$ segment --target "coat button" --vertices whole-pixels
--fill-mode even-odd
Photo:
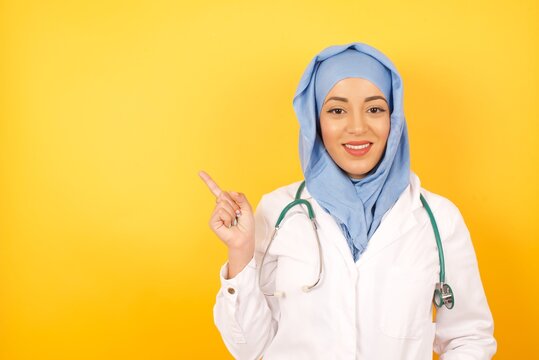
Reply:
[[[230,294],[234,294],[235,293],[235,289],[231,287],[228,288],[228,293]]]

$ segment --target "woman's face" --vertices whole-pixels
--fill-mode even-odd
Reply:
[[[336,83],[332,89],[328,92],[321,110],[320,119],[322,138],[325,147],[335,163],[351,177],[358,179],[364,178],[370,170],[374,168],[380,160],[384,152],[390,129],[390,113],[388,104],[381,90],[368,80],[361,78],[345,78]]]

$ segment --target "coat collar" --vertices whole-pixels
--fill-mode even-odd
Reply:
[[[422,206],[420,199],[420,192],[421,186],[419,178],[415,173],[411,171],[409,184],[392,207],[385,213],[379,226],[370,239],[364,252],[355,264],[346,240],[339,226],[333,217],[322,208],[316,200],[311,195],[306,186],[303,191],[301,198],[309,200],[313,206],[320,231],[324,233],[329,241],[336,246],[346,262],[353,271],[362,266],[378,253],[388,246],[402,238],[404,234],[414,227],[418,223],[417,216],[417,212]],[[290,189],[292,199],[301,181],[296,183]]]

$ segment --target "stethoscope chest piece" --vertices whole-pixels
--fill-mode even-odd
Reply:
[[[452,309],[454,305],[454,297],[453,292],[451,288],[448,284],[444,283],[437,283],[436,288],[434,292],[434,302],[437,308],[440,308],[444,304],[448,309]]]

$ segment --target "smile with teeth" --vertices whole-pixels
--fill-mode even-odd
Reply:
[[[370,146],[372,144],[370,143],[366,143],[368,144],[356,145],[344,144],[346,147],[352,149],[357,150],[364,149]]]

